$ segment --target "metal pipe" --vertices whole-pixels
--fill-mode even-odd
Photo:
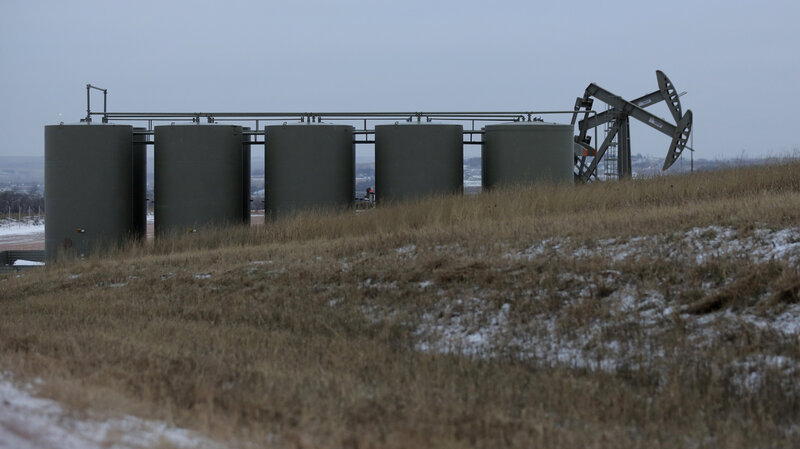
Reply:
[[[273,118],[280,117],[304,119],[313,117],[324,116],[329,119],[356,118],[360,119],[367,118],[401,118],[405,119],[423,116],[433,118],[473,118],[477,119],[484,118],[517,118],[532,115],[574,114],[574,110],[548,110],[546,111],[495,111],[473,112],[335,112],[315,113],[283,112],[146,112],[105,112],[109,117],[118,118],[197,118],[201,117],[228,118],[238,117],[243,118]],[[91,115],[98,115],[102,113],[95,112]]]
[[[152,130],[154,121],[189,121],[199,123],[202,116],[217,121],[246,121],[255,120],[257,130],[261,121],[269,122],[297,120],[310,123],[315,119],[321,123],[323,114],[330,121],[356,120],[363,121],[364,130],[356,130],[353,134],[365,136],[365,140],[355,140],[359,144],[374,144],[375,140],[368,140],[366,136],[374,135],[375,131],[367,129],[367,120],[382,121],[411,121],[415,116],[420,123],[423,115],[427,120],[458,121],[470,121],[472,129],[462,132],[471,138],[463,144],[472,145],[482,145],[483,141],[473,141],[473,135],[483,135],[483,130],[474,130],[476,121],[488,122],[510,120],[518,121],[534,115],[548,115],[573,114],[575,110],[548,110],[544,111],[504,111],[474,112],[333,112],[324,113],[262,112],[192,112],[163,112],[159,113],[137,112],[104,112],[104,117],[114,118],[129,121],[148,121],[148,128]],[[89,88],[101,89],[87,84],[87,121],[90,121],[91,115],[100,115],[90,111]],[[253,136],[265,135],[264,131],[250,131],[243,134]],[[598,112],[594,110],[584,111],[588,117],[597,116]],[[598,128],[594,128],[596,143]],[[255,141],[250,144],[262,144],[265,142]],[[148,146],[153,142],[146,142]]]
[[[214,122],[232,122],[253,121],[257,122],[264,121],[268,122],[271,121],[284,121],[297,120],[296,117],[268,118],[261,118],[257,119],[249,118],[220,118],[216,115],[212,114],[208,114],[214,118]],[[167,117],[160,118],[156,118],[155,120],[164,121],[187,120],[189,119],[174,119]],[[134,119],[132,118],[121,118],[127,121],[142,120],[144,119],[138,118]],[[200,117],[206,117],[204,115]],[[193,122],[196,119],[192,119]]]
[[[333,112],[325,114],[329,116],[328,120],[346,121],[363,120],[364,130],[355,132],[360,135],[374,134],[374,130],[366,130],[367,120],[380,121],[409,121],[416,117],[420,118],[424,114],[430,123],[432,119],[444,121],[466,121],[471,123],[472,130],[465,133],[470,135],[470,141],[473,141],[472,136],[483,132],[474,130],[476,121],[490,122],[511,120],[516,121],[526,119],[520,114],[571,114],[575,111],[563,110],[562,111],[510,112],[460,112],[426,113],[366,112]],[[243,113],[229,112],[227,113],[108,113],[104,115],[104,121],[109,117],[131,121],[147,121],[149,130],[153,128],[153,121],[190,121],[198,124],[203,116],[216,121],[246,121],[255,120],[257,130],[261,121],[282,121],[287,122],[293,119],[303,122],[307,119],[310,124],[316,114],[304,113]],[[587,117],[598,116],[597,112],[593,110],[586,111]],[[595,141],[597,141],[597,129],[595,128]],[[89,111],[89,116],[98,114]],[[371,143],[371,141],[365,140],[360,143]],[[322,120],[321,116],[317,116],[318,120]],[[259,135],[254,133],[248,135]]]
[[[90,89],[91,85],[87,83],[86,87],[87,103],[87,115],[85,119],[86,123],[91,123],[91,116],[92,114],[90,108]]]
[[[471,130],[474,131],[475,129],[475,119],[471,120],[471,126],[472,126]],[[473,137],[471,134],[470,137],[470,143],[473,139]]]
[[[86,84],[87,94],[87,116],[85,120],[87,123],[91,123],[91,115],[97,115],[101,113],[91,113],[91,98],[90,93],[91,89],[95,89],[104,92],[104,108],[103,112],[104,118],[103,123],[107,122],[107,118],[104,117],[107,112],[107,90],[90,84]]]
[[[518,116],[508,116],[504,117],[492,116],[493,117],[482,118],[476,119],[480,121],[491,122],[517,121]],[[432,116],[429,120],[450,121],[463,121],[476,120],[474,119],[465,118],[449,117],[444,117]]]

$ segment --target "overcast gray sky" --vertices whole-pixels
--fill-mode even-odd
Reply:
[[[689,91],[681,103],[694,112],[696,157],[716,158],[789,154],[800,148],[796,122],[800,107],[798,83],[800,76],[800,1],[546,1],[371,1],[349,0],[327,1],[71,1],[1,0],[0,9],[0,155],[43,155],[43,125],[77,121],[85,115],[85,83],[108,87],[110,111],[260,111],[532,110],[569,109],[591,81],[629,99],[657,90],[655,69],[664,70],[680,91]],[[638,124],[632,130],[632,152],[664,156],[670,139]],[[670,117],[663,105],[652,109],[663,117]],[[103,108],[100,94],[93,108]]]

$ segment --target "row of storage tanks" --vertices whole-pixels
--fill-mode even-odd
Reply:
[[[142,238],[146,231],[146,129],[116,124],[46,125],[45,130],[45,198],[47,209],[45,253],[52,260],[63,250],[85,255],[99,245],[113,245],[130,238]],[[154,127],[155,236],[195,231],[203,227],[250,222],[250,136],[248,127],[220,124],[174,124]],[[354,203],[355,128],[348,125],[319,123],[266,126],[265,131],[265,213],[274,219],[300,210],[348,208]],[[403,123],[375,126],[375,186],[377,203],[411,200],[428,195],[461,193],[463,189],[463,127],[453,123]],[[538,122],[517,122],[485,126],[482,142],[483,188],[543,182],[573,182],[573,126]]]

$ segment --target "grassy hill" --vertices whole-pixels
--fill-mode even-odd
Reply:
[[[0,368],[23,378],[42,378],[41,394],[57,399],[76,411],[119,410],[178,423],[234,445],[265,447],[800,447],[800,168],[790,164],[582,186],[548,186],[487,192],[471,197],[439,197],[357,213],[305,215],[251,229],[226,229],[129,247],[115,253],[0,277]]]

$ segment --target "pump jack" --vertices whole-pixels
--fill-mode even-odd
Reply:
[[[692,125],[692,113],[689,109],[683,115],[680,103],[680,96],[672,83],[661,70],[656,71],[659,89],[629,102],[592,82],[587,88],[583,97],[577,97],[571,123],[574,125],[579,116],[583,117],[578,123],[579,133],[575,138],[575,167],[574,172],[576,181],[587,182],[597,178],[597,167],[614,139],[618,139],[618,172],[620,179],[631,176],[630,125],[630,118],[634,118],[671,137],[672,139],[662,170],[667,170],[680,156],[687,145]],[[665,101],[676,123],[673,124],[644,110],[644,108]],[[610,126],[602,143],[596,149],[591,146],[591,137],[587,131],[606,124]],[[589,116],[595,98],[607,104],[609,109],[593,116]]]

